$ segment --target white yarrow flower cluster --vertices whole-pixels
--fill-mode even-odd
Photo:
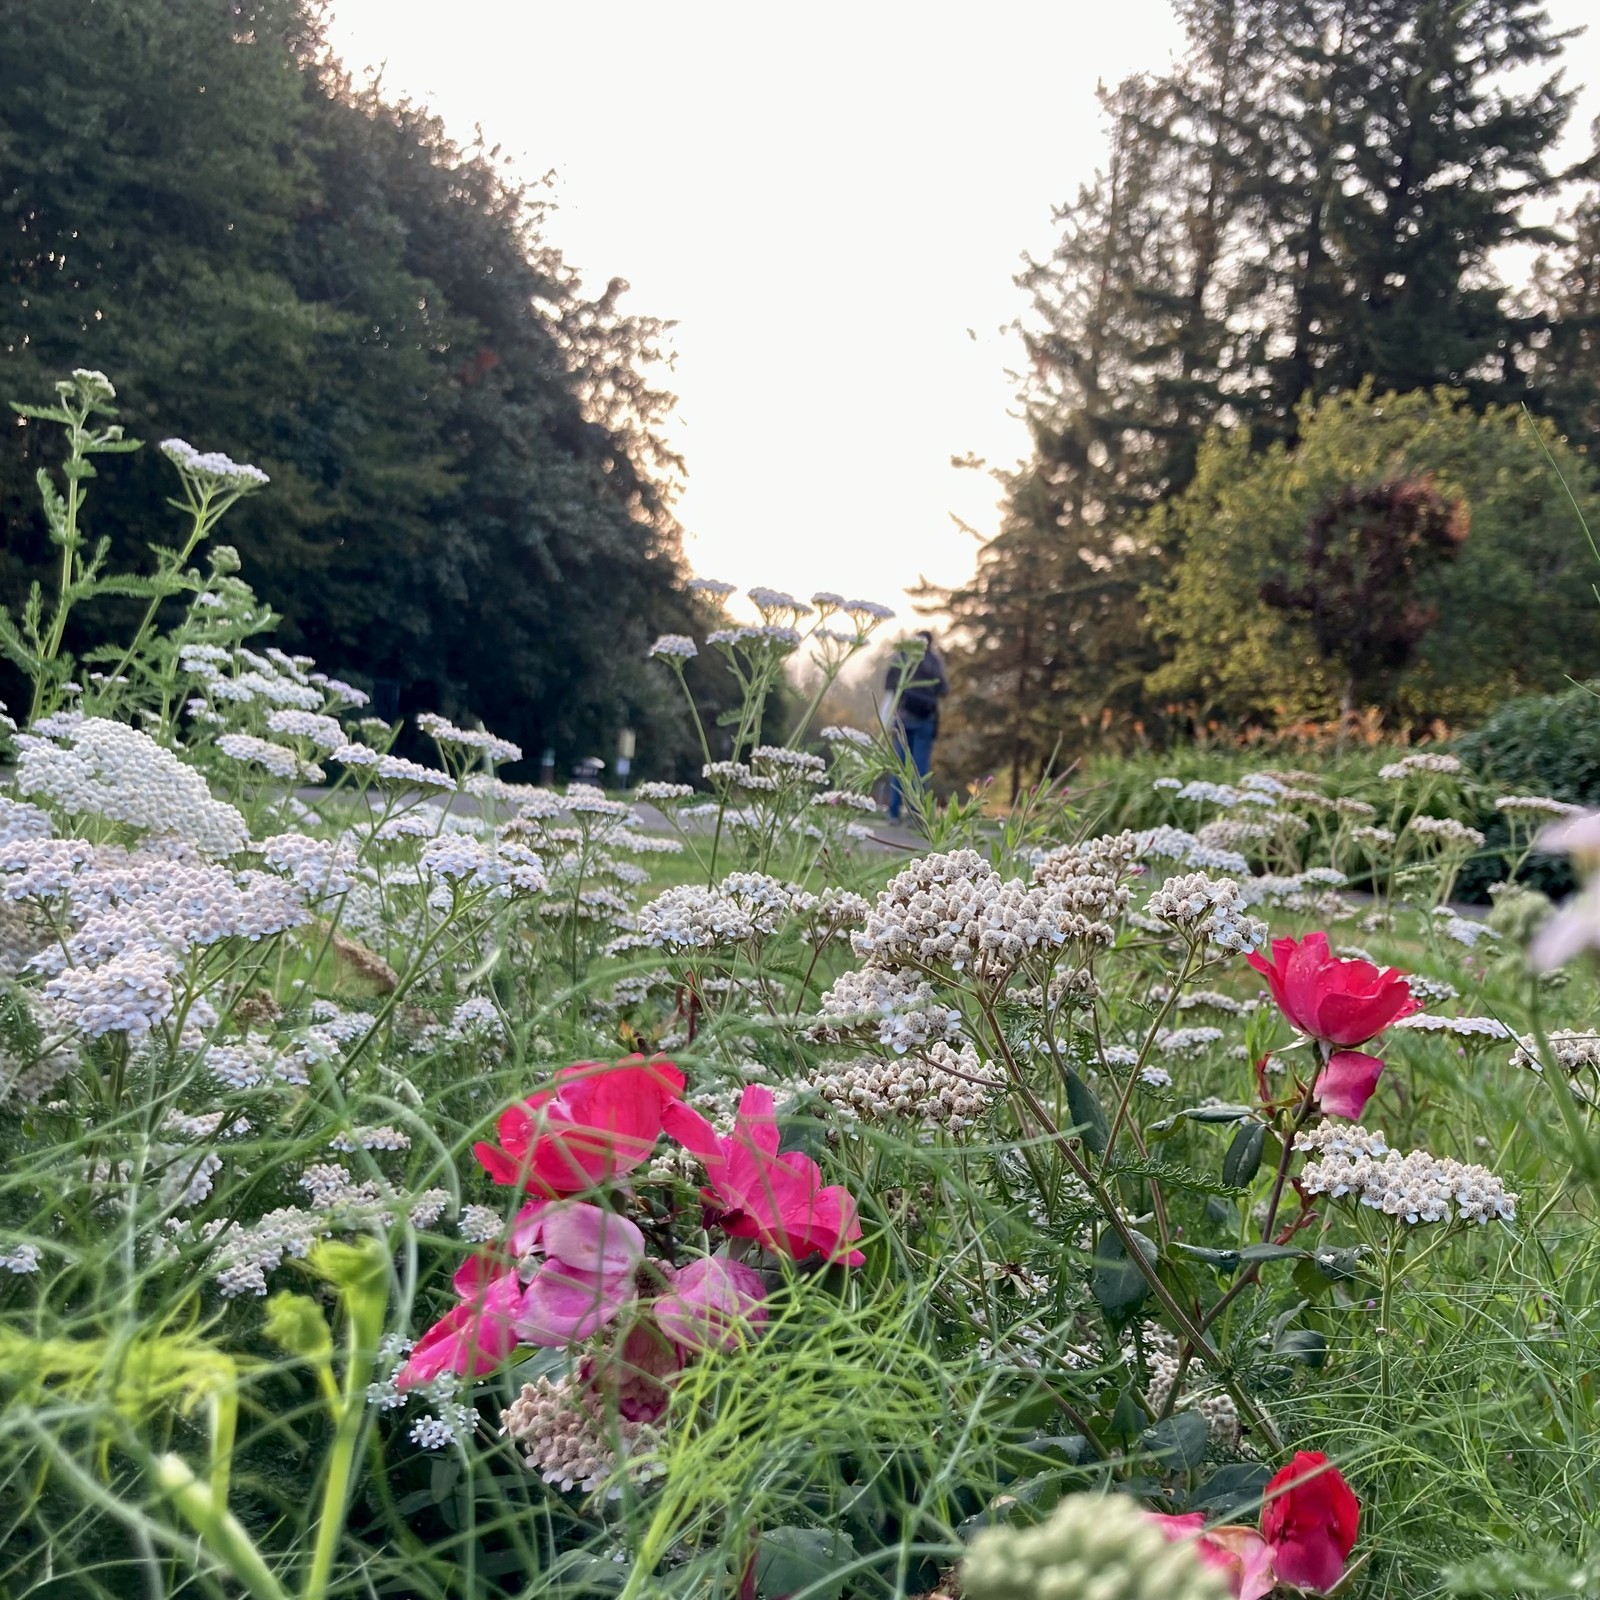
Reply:
[[[242,848],[249,836],[243,816],[233,807],[213,798],[202,776],[143,733],[123,724],[99,718],[85,718],[62,725],[50,736],[20,735],[16,786],[22,794],[38,798],[73,816],[91,814],[157,834],[176,836],[215,856],[229,855]]]
[[[959,1053],[945,1042],[936,1042],[917,1055],[892,1059],[866,1058],[817,1074],[810,1080],[814,1089],[835,1108],[860,1120],[936,1124],[957,1131],[972,1126],[985,1114],[1003,1083],[1003,1076],[992,1063],[981,1063],[971,1043],[963,1043]]]
[[[1458,775],[1463,769],[1459,759],[1453,755],[1429,752],[1419,752],[1407,756],[1398,761],[1387,764],[1380,769],[1379,778],[1391,781],[1401,781],[1415,774],[1424,773],[1446,775]]]
[[[1342,1139],[1322,1137],[1320,1128],[1297,1136],[1295,1148],[1316,1153],[1318,1159],[1307,1162],[1298,1181],[1307,1194],[1325,1194],[1332,1198],[1353,1197],[1361,1204],[1411,1225],[1455,1221],[1483,1224],[1495,1219],[1514,1221],[1517,1195],[1506,1191],[1501,1180],[1483,1167],[1438,1157],[1420,1149],[1405,1155],[1382,1146],[1382,1135],[1369,1136],[1360,1128],[1341,1129]]]
[[[1389,1024],[1392,1029],[1437,1033],[1448,1033],[1461,1038],[1485,1038],[1493,1040],[1505,1040],[1514,1037],[1509,1029],[1496,1018],[1481,1016],[1446,1016],[1424,1013],[1414,1013]],[[1415,984],[1408,984],[1414,994]]]
[[[1418,836],[1438,841],[1447,848],[1475,849],[1483,845],[1485,837],[1482,832],[1464,824],[1453,818],[1421,815],[1412,818],[1409,826],[1411,831]]]
[[[1151,895],[1145,907],[1146,915],[1172,925],[1193,938],[1205,938],[1224,948],[1242,952],[1265,944],[1268,932],[1265,922],[1247,914],[1239,884],[1231,879],[1214,879],[1201,872],[1170,878]]]
[[[959,1010],[941,1002],[931,984],[907,974],[870,965],[860,970],[844,972],[821,998],[816,1032],[825,1039],[839,1039],[854,1033],[866,1033],[899,1054],[926,1049],[936,1043],[954,1044],[960,1041],[962,1018]]]
[[[502,1432],[523,1449],[529,1469],[538,1473],[544,1481],[566,1492],[576,1488],[589,1492],[596,1490],[618,1470],[613,1440],[627,1453],[630,1449],[648,1449],[658,1437],[651,1424],[600,1416],[577,1379],[568,1377],[557,1382],[542,1376],[533,1383],[524,1385],[519,1395],[502,1413]]]
[[[657,638],[648,653],[650,657],[660,659],[690,660],[698,656],[698,648],[693,639],[687,635],[677,634],[666,634]]]
[[[266,473],[253,465],[235,462],[223,452],[201,452],[179,437],[162,440],[158,448],[181,472],[198,480],[209,480],[218,485],[236,489],[248,489],[262,486],[271,481]]]

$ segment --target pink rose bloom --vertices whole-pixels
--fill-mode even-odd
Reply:
[[[661,1133],[663,1109],[680,1098],[686,1077],[674,1064],[635,1057],[615,1064],[577,1063],[559,1070],[556,1088],[533,1095],[503,1111],[497,1121],[498,1145],[478,1142],[473,1151],[495,1182],[522,1187],[553,1198],[589,1190],[640,1165],[649,1156]]]
[[[521,1296],[514,1317],[515,1331],[525,1340],[545,1347],[557,1347],[585,1339],[613,1320],[636,1295],[636,1272],[645,1255],[645,1239],[635,1224],[600,1207],[577,1201],[545,1206],[535,1218],[519,1217],[519,1231],[524,1239],[535,1232],[546,1257]]]
[[[1420,1004],[1412,995],[1403,975],[1393,968],[1381,970],[1366,961],[1341,959],[1331,955],[1326,934],[1314,931],[1301,940],[1274,939],[1271,963],[1253,951],[1247,958],[1250,964],[1267,978],[1274,1000],[1294,1027],[1305,1034],[1341,1049],[1369,1042],[1393,1022],[1420,1009]]]
[[[758,1271],[717,1256],[697,1260],[676,1271],[670,1292],[655,1301],[652,1312],[660,1328],[679,1347],[700,1352],[738,1348],[767,1317],[764,1282]]]
[[[766,1248],[801,1260],[816,1253],[851,1266],[864,1264],[864,1254],[845,1247],[862,1236],[853,1198],[843,1186],[824,1186],[818,1165],[800,1152],[778,1153],[779,1137],[770,1089],[750,1084],[743,1092],[733,1135],[721,1139],[707,1120],[680,1100],[673,1099],[663,1110],[665,1131],[704,1163],[709,1181],[706,1197],[720,1209],[719,1224],[732,1236],[759,1239]]]
[[[423,1335],[396,1376],[396,1386],[402,1392],[430,1382],[447,1371],[463,1377],[477,1377],[493,1371],[520,1342],[513,1323],[523,1291],[515,1271],[490,1271],[483,1258],[475,1257],[462,1264],[452,1281],[461,1302]]]
[[[1171,1542],[1192,1539],[1201,1561],[1222,1575],[1234,1600],[1261,1600],[1272,1592],[1276,1582],[1272,1550],[1259,1533],[1243,1525],[1226,1525],[1205,1529],[1204,1514],[1198,1512],[1175,1516],[1147,1513]]]

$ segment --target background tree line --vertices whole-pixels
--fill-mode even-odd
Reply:
[[[1022,399],[1034,443],[1030,460],[1004,477],[1003,523],[967,585],[922,596],[951,619],[956,763],[1030,782],[1053,759],[1100,740],[1157,740],[1202,722],[1257,723],[1333,715],[1353,691],[1396,723],[1477,718],[1501,698],[1600,669],[1600,621],[1579,511],[1600,529],[1600,488],[1586,452],[1600,418],[1600,164],[1555,162],[1574,96],[1559,74],[1563,40],[1531,0],[1180,0],[1189,49],[1168,75],[1134,77],[1103,93],[1108,145],[1097,176],[1058,212],[1059,245],[1018,280],[1030,296]],[[1333,639],[1317,582],[1336,569],[1348,592],[1397,596],[1386,647]],[[1425,490],[1464,535],[1434,559],[1374,511],[1381,482],[1404,488],[1386,503],[1415,511]],[[1502,277],[1511,245],[1537,258],[1527,282],[1514,289]],[[1361,519],[1329,508],[1345,492],[1362,503]]]
[[[278,641],[353,682],[380,686],[387,714],[427,707],[478,717],[528,751],[609,755],[619,726],[643,727],[642,767],[661,773],[693,759],[681,709],[643,656],[655,633],[696,628],[671,505],[677,463],[658,430],[672,397],[660,385],[662,324],[621,310],[622,281],[591,295],[543,237],[540,196],[511,181],[494,151],[458,148],[426,113],[356,87],[329,56],[315,0],[10,0],[0,11],[0,309],[5,398],[39,400],[69,367],[99,367],[116,381],[130,435],[185,438],[263,466],[274,482],[229,521],[249,579],[284,618]],[[47,560],[33,486],[38,430],[9,426],[0,458],[0,600],[15,606]],[[163,531],[170,470],[150,450],[118,461],[95,489],[92,533],[135,562]],[[709,665],[694,664],[712,701],[726,692]]]

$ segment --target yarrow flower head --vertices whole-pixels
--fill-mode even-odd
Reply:
[[[223,487],[240,492],[263,486],[270,481],[266,472],[249,464],[237,463],[223,452],[201,452],[180,438],[171,438],[160,442],[159,449],[186,477],[195,480],[200,486]]]
[[[692,659],[698,655],[698,648],[693,639],[687,635],[677,634],[666,634],[659,637],[650,648],[649,654],[652,658],[686,660]]]

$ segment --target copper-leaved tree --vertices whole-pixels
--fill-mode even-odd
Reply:
[[[1300,582],[1278,575],[1261,586],[1261,597],[1271,607],[1307,616],[1316,653],[1341,672],[1341,720],[1360,704],[1380,703],[1439,616],[1438,605],[1425,597],[1424,580],[1431,571],[1454,560],[1469,532],[1469,508],[1463,499],[1440,492],[1430,475],[1415,475],[1341,488],[1327,499],[1307,520]]]

